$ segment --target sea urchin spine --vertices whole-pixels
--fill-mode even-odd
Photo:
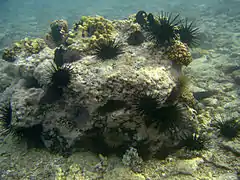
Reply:
[[[95,44],[94,48],[95,50],[94,55],[96,55],[99,59],[104,60],[109,59],[113,59],[117,57],[119,55],[123,53],[123,45],[119,42],[118,42],[114,39],[115,40],[106,39],[104,40],[100,40]]]
[[[178,31],[177,25],[178,27],[179,23],[178,19],[179,15],[176,15],[174,18],[171,13],[167,13],[161,12],[161,13],[155,21],[155,19],[152,14],[151,18],[151,23],[149,23],[149,32],[150,40],[155,40],[157,45],[162,46],[169,46],[172,42],[174,40],[177,38],[178,34],[177,29]],[[148,18],[149,20],[149,17]]]
[[[179,28],[178,33],[179,33],[181,42],[182,42],[188,45],[188,47],[195,47],[199,45],[199,29],[198,27],[194,27],[193,24],[194,22],[193,21],[189,23],[187,19],[185,20],[185,24],[181,24]]]
[[[50,77],[51,81],[51,85],[58,88],[62,88],[67,87],[70,83],[72,76],[73,71],[72,70],[72,66],[70,65],[56,66],[56,65],[52,63],[51,66],[50,71],[51,75]]]

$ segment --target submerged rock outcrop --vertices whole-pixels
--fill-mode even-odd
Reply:
[[[64,22],[65,26],[61,26],[64,30],[64,39],[53,33],[53,25],[51,25],[52,32],[46,36],[53,35],[52,40],[58,39],[56,44],[61,46],[51,50],[54,46],[41,48],[41,51],[28,55],[21,53],[14,54],[17,58],[11,65],[16,76],[18,83],[14,83],[2,93],[1,102],[10,101],[12,111],[11,128],[27,140],[29,147],[36,146],[46,147],[51,151],[66,154],[83,149],[90,150],[94,152],[107,154],[112,153],[123,154],[130,147],[135,147],[141,156],[158,156],[163,157],[181,147],[186,146],[188,137],[197,132],[196,126],[198,122],[194,115],[192,98],[183,97],[187,94],[182,92],[182,88],[191,95],[187,87],[179,87],[179,78],[182,74],[181,65],[188,65],[191,61],[191,55],[186,45],[176,40],[163,49],[156,47],[152,38],[147,38],[149,33],[142,27],[132,17],[127,20],[110,21],[100,17],[83,17],[80,22],[75,24],[74,29],[67,31],[67,22],[62,20],[57,22]],[[180,43],[183,49],[173,49]],[[54,26],[54,31],[61,30]],[[193,137],[193,142],[199,140]]]

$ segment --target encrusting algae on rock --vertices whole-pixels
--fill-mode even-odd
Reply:
[[[85,43],[89,42],[90,46],[94,44],[95,42],[100,40],[109,39],[113,37],[115,28],[114,27],[113,23],[109,20],[106,19],[101,16],[92,17],[90,16],[83,16],[79,22],[74,24],[74,28],[70,33],[69,31],[70,37],[67,41],[70,44],[75,41],[78,40],[84,40],[84,44]]]
[[[192,62],[192,58],[191,54],[188,49],[188,48],[185,44],[180,41],[175,41],[174,40],[173,45],[171,45],[166,51],[166,53],[167,57],[175,63],[181,65],[187,66]]]
[[[126,165],[134,166],[133,162],[129,162],[135,157],[140,159],[134,161],[140,166],[134,170],[140,173],[143,161],[141,159],[149,159],[153,157],[163,158],[190,144],[188,149],[194,149],[198,136],[191,136],[195,133],[200,133],[201,129],[195,128],[200,124],[196,118],[191,93],[186,97],[190,91],[181,79],[182,71],[177,75],[172,73],[173,61],[180,66],[187,66],[192,60],[188,47],[178,40],[168,38],[170,44],[163,43],[163,47],[153,45],[157,41],[147,39],[146,27],[156,28],[152,21],[148,23],[149,17],[140,26],[134,18],[118,21],[111,21],[99,16],[95,17],[83,16],[79,22],[75,24],[72,30],[68,30],[67,22],[63,20],[54,21],[51,25],[51,32],[47,35],[55,44],[56,48],[47,43],[50,47],[46,46],[43,40],[39,39],[40,44],[35,44],[33,40],[18,51],[18,43],[15,47],[16,51],[10,51],[8,56],[6,52],[4,57],[14,55],[23,60],[25,55],[16,52],[24,51],[30,54],[27,61],[20,61],[14,65],[21,67],[20,70],[24,70],[24,74],[16,84],[12,84],[3,94],[11,101],[12,109],[11,128],[27,140],[27,146],[37,146],[37,142],[43,147],[51,152],[57,153],[67,157],[76,152],[84,150],[106,156],[113,154],[124,156]],[[85,179],[82,167],[73,164],[70,168],[67,177],[59,166],[56,179]],[[111,163],[107,163],[105,169],[101,173],[102,178],[111,176],[109,167]],[[129,147],[133,151],[134,156],[130,158],[125,152],[129,152]],[[36,83],[29,83],[29,78],[36,79]],[[142,175],[131,174],[137,178],[143,179]],[[189,143],[186,137],[193,137]],[[163,26],[159,28],[163,33]],[[158,42],[164,42],[161,38]]]
[[[21,53],[22,53],[26,56],[30,56],[30,55],[39,53],[39,52],[47,46],[43,39],[38,38],[36,39],[31,39],[25,38],[25,39],[18,42],[14,43],[12,47],[10,48],[5,49],[2,56],[3,59],[10,62],[14,62],[15,61],[17,56]]]

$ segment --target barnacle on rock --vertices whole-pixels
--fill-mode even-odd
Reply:
[[[20,53],[23,52],[26,56],[30,56],[30,55],[39,53],[42,49],[46,47],[46,45],[43,39],[38,39],[40,38],[34,39],[30,39],[26,38],[24,39],[13,44],[14,45],[10,48],[5,49],[2,56],[3,59],[10,62],[14,62],[16,60],[16,56]]]
[[[218,129],[219,127],[220,134],[226,138],[231,140],[232,139],[238,136],[240,131],[240,121],[233,118],[232,119],[224,121],[221,120],[217,122],[216,126],[217,126]]]
[[[123,46],[120,42],[116,42],[115,38],[114,40],[108,39],[104,39],[106,40],[102,40],[98,41],[94,47],[95,51],[94,53],[99,59],[103,60],[116,58],[119,55],[123,53]]]
[[[185,20],[185,24],[181,24],[178,31],[180,35],[180,41],[186,44],[190,47],[194,47],[198,45],[199,45],[199,29],[198,27],[194,27],[193,25],[193,21],[189,23],[187,19]]]
[[[160,46],[168,46],[172,44],[172,42],[178,38],[178,27],[179,23],[178,19],[179,15],[172,17],[172,13],[162,12],[161,13],[156,20],[153,15],[148,17],[149,25],[148,30],[150,39],[156,41],[156,44]]]
[[[188,48],[185,44],[180,41],[174,41],[172,45],[167,48],[166,53],[167,57],[175,63],[179,65],[183,65],[187,66],[192,62],[192,58],[191,54],[188,49]]]

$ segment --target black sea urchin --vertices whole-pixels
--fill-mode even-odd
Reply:
[[[144,26],[146,23],[146,19],[145,18],[147,17],[147,13],[145,11],[141,10],[139,11],[138,11],[135,18],[136,18],[136,22],[142,26]]]
[[[150,95],[146,95],[142,97],[138,100],[134,100],[137,102],[134,105],[135,110],[139,112],[140,115],[149,119],[155,119],[158,117],[155,117],[156,113],[157,109],[158,111],[159,105],[158,99]],[[148,124],[148,123],[146,124],[147,126],[151,124],[152,123]]]
[[[194,133],[190,134],[188,134],[183,136],[180,144],[188,150],[194,150],[199,151],[204,149],[205,147],[206,141],[207,143],[207,138],[201,135]]]
[[[190,47],[197,47],[195,46],[199,45],[199,29],[198,27],[194,27],[193,24],[194,22],[193,21],[189,23],[187,19],[186,19],[184,24],[181,24],[179,27],[179,31],[178,31],[179,33],[181,42],[185,43],[186,44]]]
[[[134,105],[136,110],[140,113],[140,115],[144,117],[146,126],[148,126],[152,125],[158,129],[161,132],[168,130],[172,131],[177,125],[181,121],[186,118],[185,112],[183,106],[179,104],[169,104],[165,106],[160,107],[159,102],[159,101],[156,97],[148,96],[142,96],[144,97],[140,98],[138,102]]]
[[[56,66],[56,65],[52,63],[51,65],[50,72],[51,76],[50,74],[51,85],[54,87],[61,88],[67,87],[70,83],[72,76],[73,71],[72,70],[72,66],[70,65]]]
[[[116,58],[119,55],[123,53],[123,46],[120,42],[116,42],[115,38],[114,40],[106,39],[107,40],[102,40],[98,41],[94,47],[95,50],[94,55],[96,55],[99,59],[103,60]]]
[[[177,25],[178,27],[179,23],[178,19],[179,15],[172,17],[172,13],[162,12],[161,13],[158,17],[156,21],[153,16],[148,17],[148,22],[150,17],[151,21],[151,23],[149,23],[149,27],[148,29],[150,37],[151,40],[155,40],[158,46],[167,46],[171,44],[173,40],[177,38],[178,34],[177,29],[178,31]]]
[[[159,130],[161,132],[168,130],[173,132],[180,122],[182,122],[185,118],[186,120],[186,115],[185,110],[183,106],[179,104],[170,104],[157,109],[157,110],[155,113],[155,117],[157,118],[155,122],[152,122]]]
[[[238,121],[234,119],[229,119],[231,120],[222,121],[218,121],[218,123],[216,125],[217,128],[219,128],[220,134],[226,138],[231,140],[232,139],[238,136],[240,131],[240,121]]]
[[[10,101],[9,103],[1,105],[0,110],[0,120],[2,125],[5,129],[9,129],[11,125],[12,117],[12,109]]]
[[[16,129],[14,129],[14,134],[20,139],[18,140],[25,141],[27,143],[27,147],[28,149],[33,148],[43,148],[44,146],[42,139],[42,135],[43,129],[42,124],[38,124],[28,127],[24,127]]]

